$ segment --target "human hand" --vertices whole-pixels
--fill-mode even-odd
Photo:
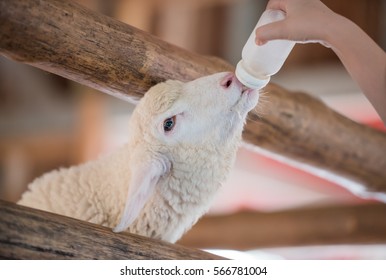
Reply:
[[[265,44],[267,41],[277,39],[283,39],[305,43],[312,42],[318,42],[328,46],[330,26],[333,28],[334,23],[339,16],[318,0],[270,0],[267,5],[267,9],[281,10],[286,13],[286,18],[283,20],[271,23],[260,27],[256,29],[256,44],[261,45]]]
[[[281,10],[286,13],[286,18],[257,28],[255,32],[256,36],[255,40],[257,45],[262,45],[271,40],[280,39],[306,43],[313,42],[318,42],[332,49],[337,55],[347,70],[377,111],[382,120],[386,125],[386,58],[385,51],[357,25],[350,20],[332,11],[319,0],[270,0],[267,5],[267,9],[277,10]]]

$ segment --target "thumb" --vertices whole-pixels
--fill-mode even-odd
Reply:
[[[262,45],[266,43],[268,41],[278,39],[290,39],[288,35],[288,31],[286,27],[286,21],[284,20],[283,20],[271,23],[258,27],[255,31],[255,41],[257,45]]]

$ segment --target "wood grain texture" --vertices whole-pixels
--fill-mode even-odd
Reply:
[[[222,248],[242,250],[268,247],[287,246],[322,245],[341,244],[369,244],[386,243],[386,204],[369,204],[367,205],[326,207],[313,209],[300,209],[288,211],[270,213],[242,212],[224,216],[208,216],[201,219],[178,243],[187,246],[201,248]]]
[[[125,233],[115,234],[108,228],[74,219],[6,202],[0,200],[0,259],[123,259],[203,259],[220,259],[222,258],[205,252],[136,235]]]
[[[40,68],[124,99],[128,97],[141,98],[148,88],[157,83],[172,78],[186,81],[200,76],[218,71],[218,67],[230,70],[230,66],[216,58],[206,57],[192,53],[171,45],[140,30],[108,17],[90,11],[71,1],[49,0],[30,0],[15,1],[1,0],[0,4],[1,44],[0,48],[2,53],[14,59]]]
[[[54,0],[0,0],[0,53],[9,57],[89,86],[122,99],[132,101],[141,97],[150,86],[167,79],[191,80],[200,76],[222,71],[233,71],[233,67],[220,59],[198,55],[169,44],[142,31],[102,15],[90,11],[70,1]],[[340,176],[365,187],[357,193],[369,191],[386,193],[386,134],[356,123],[336,113],[317,100],[304,93],[291,92],[270,83],[265,89],[265,102],[261,102],[256,111],[251,113],[244,134],[244,140],[263,149],[311,166],[323,169],[338,175],[334,181],[350,189],[352,182],[340,181]]]

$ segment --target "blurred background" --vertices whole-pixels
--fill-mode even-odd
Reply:
[[[99,154],[108,153],[126,141],[127,125],[133,106],[94,90],[32,67],[11,61],[0,55],[0,199],[16,202],[33,179],[55,168],[69,166],[97,158]],[[167,41],[197,53],[221,57],[234,65],[239,61],[243,46],[265,8],[267,1],[261,0],[77,0],[80,4],[153,34]],[[229,179],[218,195],[209,215],[224,215],[243,210],[270,212],[335,205],[350,205],[370,202],[354,196],[340,186],[253,152],[243,146],[238,153],[236,165]],[[381,130],[386,130],[377,114],[331,50],[318,44],[297,44],[282,69],[272,80],[290,90],[300,90],[319,97],[331,107],[349,118]],[[324,3],[336,12],[352,20],[368,33],[382,48],[386,50],[386,0],[325,0]],[[284,248],[268,249],[269,253],[286,258],[376,258],[386,258],[386,249],[381,246],[332,246],[312,248]]]

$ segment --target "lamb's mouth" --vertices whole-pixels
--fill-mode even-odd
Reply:
[[[254,107],[255,107],[258,101],[259,95],[259,90],[249,88],[243,85],[241,88],[241,92],[240,97],[238,101],[235,105],[235,107],[241,112],[239,113],[244,112],[246,113]]]
[[[230,110],[233,112],[238,112],[238,114],[241,114],[246,113],[250,110],[256,105],[258,100],[259,90],[255,89],[252,89],[244,85],[240,82],[238,82],[239,90],[239,97],[237,101],[231,106]]]
[[[248,94],[255,90],[256,89],[252,89],[247,87],[243,85],[242,84],[241,92],[242,96],[244,94]]]
[[[251,88],[249,88],[244,85],[242,85],[241,88],[241,93],[243,94],[245,92],[250,89]]]

